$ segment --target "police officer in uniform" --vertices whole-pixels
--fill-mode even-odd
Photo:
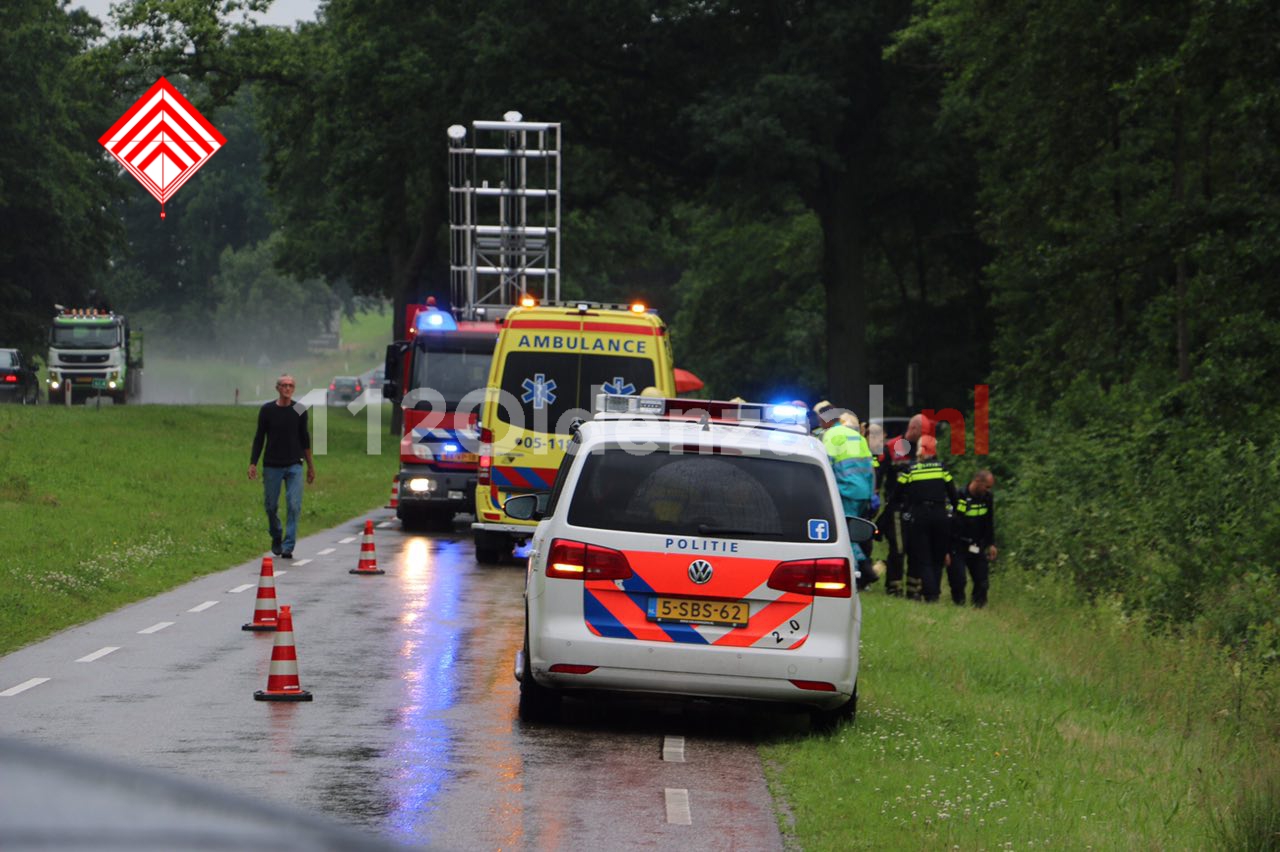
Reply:
[[[994,511],[992,490],[996,481],[990,470],[979,470],[960,492],[953,521],[954,536],[950,564],[946,570],[953,603],[960,605],[965,603],[966,572],[972,579],[972,604],[976,609],[986,605],[989,585],[989,563],[997,558],[997,549],[994,543]]]
[[[898,475],[894,499],[901,509],[908,562],[907,597],[936,603],[940,596],[941,573],[948,562],[951,542],[951,515],[958,498],[952,476],[936,457],[936,439],[930,435],[922,435],[919,439],[915,462]]]
[[[925,418],[920,413],[911,418],[904,434],[885,441],[879,467],[883,472],[883,510],[877,520],[877,526],[883,536],[887,537],[888,545],[886,580],[886,593],[899,596],[904,592],[902,588],[906,550],[904,525],[901,516],[901,505],[894,500],[897,489],[897,477],[909,468],[914,457],[917,443],[925,431]]]

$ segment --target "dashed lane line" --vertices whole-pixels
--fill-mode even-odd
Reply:
[[[119,649],[119,646],[107,646],[76,660],[75,662],[86,663],[95,661]]]
[[[313,560],[304,558],[305,559],[299,559],[294,562],[295,567],[299,567],[308,564]]]
[[[228,593],[240,593],[249,589],[254,588],[256,584],[250,583],[241,585],[229,590]]]
[[[348,544],[356,541],[357,537],[355,536],[350,536],[340,540],[338,544]]]
[[[669,735],[664,737],[662,756],[663,760],[669,762],[685,762],[685,738],[682,736]]]
[[[316,556],[323,556],[331,554],[335,552],[335,548],[327,548],[318,552]]]
[[[685,788],[665,788],[665,801],[668,824],[687,825],[692,825],[691,812],[689,798],[689,791]]]
[[[286,575],[288,572],[285,570],[281,570],[279,571],[275,571],[274,574],[275,577],[280,577]]]
[[[9,697],[14,696],[31,688],[37,686],[50,680],[50,678],[33,678],[8,689],[0,692],[0,697]]]
[[[175,622],[163,621],[138,631],[138,634],[152,634],[164,629],[174,624]]]
[[[393,522],[389,520],[376,524],[380,528],[389,528],[393,526]]]
[[[188,610],[189,613],[197,613],[208,609],[218,604],[220,602],[215,600],[213,601],[206,601]]]

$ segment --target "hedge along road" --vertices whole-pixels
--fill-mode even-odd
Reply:
[[[253,615],[260,568],[257,560],[197,580],[0,659],[0,734],[108,757],[133,765],[194,777],[261,799],[319,812],[402,842],[446,848],[646,848],[685,845],[709,848],[780,849],[782,844],[755,745],[804,730],[805,716],[653,701],[569,701],[559,724],[531,725],[518,721],[513,659],[522,639],[524,565],[477,566],[467,530],[431,537],[403,533],[387,511],[372,513],[381,576],[355,576],[364,518],[300,540],[293,561],[276,559],[276,600],[292,608],[300,685],[315,696],[311,703],[259,702],[252,695],[265,687],[275,633],[241,631]]]

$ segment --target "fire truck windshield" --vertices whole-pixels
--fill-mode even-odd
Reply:
[[[420,348],[415,351],[411,389],[431,389],[441,394],[448,405],[456,405],[467,393],[486,386],[492,354],[492,339],[484,351],[432,351]]]
[[[111,325],[60,325],[54,324],[52,331],[51,345],[55,348],[74,349],[108,349],[119,345],[119,336],[118,327]]]

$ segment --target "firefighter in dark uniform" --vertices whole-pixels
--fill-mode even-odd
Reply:
[[[950,559],[951,535],[951,516],[957,500],[957,492],[951,475],[937,458],[935,437],[923,434],[918,441],[916,461],[898,475],[894,499],[902,514],[908,563],[907,580],[907,597],[935,603],[940,597],[942,572]]]
[[[953,602],[960,606],[965,603],[966,572],[972,580],[972,604],[976,609],[986,605],[989,585],[989,563],[997,558],[997,549],[994,543],[994,511],[992,490],[996,481],[990,470],[979,470],[960,492],[953,521],[954,532],[950,565],[946,572]]]
[[[904,561],[906,552],[904,525],[901,516],[901,505],[894,500],[898,484],[897,477],[910,467],[915,454],[917,443],[925,431],[925,418],[918,414],[911,418],[904,434],[885,441],[879,464],[883,479],[882,511],[876,522],[879,529],[888,542],[886,581],[886,594],[899,596],[903,594]]]

